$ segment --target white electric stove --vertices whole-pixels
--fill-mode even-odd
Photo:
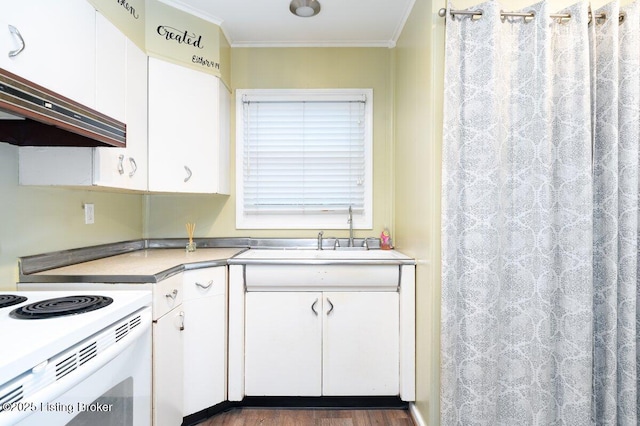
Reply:
[[[149,291],[30,291],[8,292],[0,291],[0,390],[0,424],[46,425],[149,425],[151,420],[151,295]]]

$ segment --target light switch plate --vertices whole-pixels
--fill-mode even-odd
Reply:
[[[94,213],[95,212],[94,208],[94,204],[84,204],[84,206],[85,224],[93,224],[95,220]]]

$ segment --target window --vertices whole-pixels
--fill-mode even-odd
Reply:
[[[354,228],[372,229],[372,117],[373,91],[368,89],[319,90],[238,90],[236,94],[236,189],[237,198],[236,223],[238,229],[347,229],[348,208],[352,207]]]

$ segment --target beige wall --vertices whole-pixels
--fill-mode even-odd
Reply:
[[[377,236],[385,226],[392,227],[393,183],[392,127],[393,95],[391,50],[384,48],[237,48],[231,50],[232,75],[231,73],[232,89],[263,88],[374,88],[374,165],[373,230],[355,231],[356,236]],[[148,223],[145,231],[148,237],[185,237],[184,223],[188,220],[196,222],[196,237],[240,236],[263,237],[315,237],[316,230],[236,230],[235,224],[235,99],[233,96],[231,144],[231,196],[156,195],[147,197]],[[342,237],[348,236],[348,231],[325,230],[327,235]]]
[[[235,229],[235,196],[175,195],[142,195],[43,187],[23,187],[18,185],[18,148],[0,142],[0,192],[3,208],[0,212],[0,289],[13,289],[17,278],[17,257],[65,249],[146,237],[185,237],[184,222],[191,221],[197,223],[196,236],[294,236],[315,237],[315,231],[248,231]],[[299,88],[370,87],[374,89],[374,230],[357,231],[356,236],[378,235],[383,226],[392,226],[392,177],[393,173],[392,136],[393,86],[391,82],[391,50],[384,48],[323,48],[293,49],[232,49],[231,58],[234,64],[232,78],[234,88]],[[96,224],[84,225],[82,203],[94,203],[96,208]],[[234,185],[234,146],[232,133],[232,193]],[[347,230],[330,232],[336,236],[347,236]]]
[[[444,1],[417,0],[395,49],[396,76],[395,121],[395,227],[397,248],[417,259],[416,297],[417,371],[417,396],[416,407],[424,421],[430,426],[439,425],[439,345],[440,315],[440,206],[442,115],[444,36],[444,21],[437,16],[438,9],[444,6]]]
[[[17,261],[18,257],[72,248],[142,238],[142,195],[123,194],[45,187],[27,187],[18,185],[18,148],[5,143],[0,144],[0,290],[15,290],[15,283],[17,279]],[[91,225],[84,225],[84,212],[82,207],[83,203],[95,203],[95,223]]]

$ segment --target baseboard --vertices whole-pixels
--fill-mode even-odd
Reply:
[[[278,408],[305,408],[359,409],[374,408],[397,409],[410,409],[410,404],[402,400],[397,396],[351,396],[347,397],[246,397],[241,401],[225,401],[208,408],[199,412],[183,418],[182,426],[193,426],[210,417],[216,414],[233,409],[245,407]]]
[[[364,396],[332,397],[328,396],[320,397],[250,397],[246,396],[240,403],[242,407],[263,407],[286,408],[397,408],[404,409],[408,408],[408,403],[403,401],[398,396]]]
[[[196,413],[190,415],[183,418],[183,422],[181,426],[193,426],[214,415],[237,407],[239,406],[239,403],[224,401],[220,403]]]
[[[413,402],[412,401],[409,405],[408,409],[411,416],[416,426],[427,426],[427,424]]]

